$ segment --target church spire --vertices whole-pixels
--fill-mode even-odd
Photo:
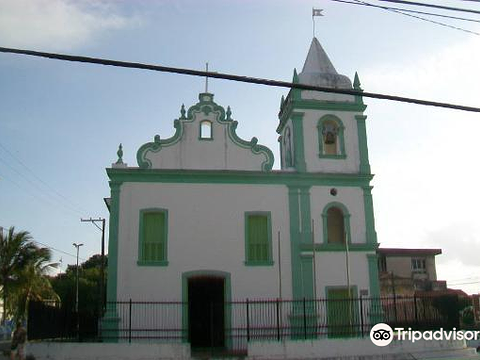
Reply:
[[[310,46],[302,71],[299,75],[299,82],[305,84],[317,86],[336,88],[353,88],[350,79],[344,75],[338,74],[327,54],[316,37],[314,37]]]
[[[302,73],[314,73],[318,72],[332,74],[338,74],[328,56],[321,45],[315,36],[312,40],[309,51],[302,70]]]

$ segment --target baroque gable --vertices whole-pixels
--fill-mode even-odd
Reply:
[[[137,153],[137,160],[139,168],[152,169],[218,170],[271,171],[274,160],[272,151],[268,148],[258,144],[258,140],[255,136],[249,141],[241,139],[236,133],[238,122],[232,119],[230,107],[226,110],[213,101],[213,94],[207,93],[200,93],[199,98],[200,102],[190,107],[187,112],[182,104],[181,117],[174,121],[175,134],[171,138],[163,139],[159,135],[155,135],[153,142],[149,142],[141,146]]]

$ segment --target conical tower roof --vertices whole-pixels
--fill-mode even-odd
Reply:
[[[338,74],[327,54],[319,42],[314,36],[306,59],[301,73],[299,75],[299,82],[304,84],[334,88],[353,88],[350,79],[344,75]]]

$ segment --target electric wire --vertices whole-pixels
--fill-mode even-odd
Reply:
[[[331,0],[329,1],[348,4],[355,5],[364,6],[383,9],[388,10],[394,10],[411,13],[434,16],[451,19],[463,21],[480,23],[480,20],[473,19],[447,15],[420,11],[408,9],[392,7],[379,5],[363,2],[357,2],[345,0]]]
[[[38,181],[64,201],[68,202],[72,208],[76,208],[76,210],[80,210],[84,212],[86,212],[87,211],[83,209],[75,204],[66,197],[60,193],[55,189],[39,177],[22,161],[17,157],[1,143],[0,142],[0,147],[24,168]]]
[[[479,36],[480,34],[480,33],[462,28],[453,25],[447,24],[442,22],[429,19],[419,16],[407,13],[400,10],[396,10],[382,7],[380,7],[387,11],[393,12],[399,14],[413,18],[445,27],[449,28],[468,33]],[[363,1],[357,0],[353,0],[356,2],[360,4],[364,4],[366,6],[370,5],[370,4]]]
[[[240,82],[294,89],[308,90],[349,95],[408,103],[427,106],[431,106],[473,112],[480,112],[480,108],[471,106],[461,105],[392,95],[377,93],[365,92],[360,89],[341,89],[281,81],[215,72],[211,72],[191,69],[164,66],[140,63],[89,57],[54,53],[43,52],[30,50],[19,49],[0,47],[0,52],[25,55],[67,61],[87,63],[118,67],[138,69],[161,72],[180,74],[222,79]]]
[[[49,245],[39,241],[32,239],[32,242],[39,244],[47,248],[60,253],[76,258],[76,255],[69,253],[65,251],[61,250]],[[8,228],[4,226],[0,225],[3,229],[8,231]],[[79,256],[79,259],[83,260],[81,261],[85,261],[87,260]]]
[[[407,5],[415,6],[419,6],[446,10],[464,12],[476,14],[480,14],[480,10],[468,9],[453,7],[448,6],[417,2],[404,0],[378,0],[381,2],[388,2]]]
[[[79,215],[83,214],[74,208],[60,201],[56,198],[53,197],[47,193],[40,187],[30,179],[18,170],[12,166],[4,159],[0,157],[0,161],[30,184],[31,186],[36,188],[40,193],[42,195],[46,198],[42,199],[50,203],[50,205],[56,206],[55,205],[55,200],[57,204],[62,205],[65,209],[75,213]],[[10,183],[11,182],[13,181],[9,179]],[[38,196],[37,199],[41,199]]]

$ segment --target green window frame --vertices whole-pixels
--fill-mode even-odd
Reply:
[[[137,264],[141,266],[167,266],[168,264],[167,256],[168,252],[167,246],[168,242],[168,211],[165,209],[157,208],[141,209],[140,211],[139,220],[139,235],[138,258]]]
[[[317,128],[318,132],[319,152],[319,158],[336,159],[345,159],[346,157],[344,135],[344,126],[341,120],[337,117],[333,115],[325,115],[318,121]],[[337,154],[325,154],[324,143],[324,136],[323,132],[324,126],[326,122],[335,124],[337,130],[336,139],[338,143],[337,150]]]
[[[245,265],[250,266],[270,266],[274,264],[272,257],[272,237],[271,212],[265,212],[245,212]]]
[[[350,247],[351,243],[350,216],[348,210],[342,203],[338,202],[331,202],[325,206],[322,212],[323,239],[322,249],[328,249],[334,250],[337,249],[346,249],[346,243],[329,243],[328,238],[329,231],[328,230],[328,210],[332,208],[336,208],[342,211],[343,217],[344,232],[346,239]]]

